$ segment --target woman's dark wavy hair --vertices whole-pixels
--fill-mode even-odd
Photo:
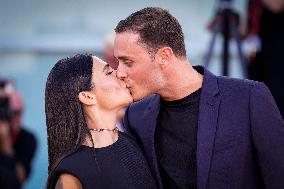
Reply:
[[[85,54],[78,54],[69,58],[65,58],[58,61],[51,70],[47,79],[45,93],[45,107],[47,131],[48,147],[48,162],[49,160],[48,173],[47,188],[50,188],[51,182],[51,177],[54,170],[60,161],[65,157],[78,149],[88,135],[91,139],[85,118],[83,108],[78,98],[79,91],[90,91],[92,88],[92,78],[93,60],[91,55]]]

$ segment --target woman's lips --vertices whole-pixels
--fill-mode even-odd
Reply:
[[[131,95],[132,95],[131,88],[130,86],[126,86],[126,87]]]
[[[131,90],[131,87],[128,85],[126,85],[126,88],[129,90]]]

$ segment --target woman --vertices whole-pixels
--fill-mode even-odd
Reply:
[[[133,100],[124,82],[116,78],[116,72],[107,64],[98,58],[90,55],[84,55],[80,54],[73,57],[59,60],[52,69],[48,77],[46,85],[45,98],[46,117],[48,141],[49,170],[49,175],[47,183],[47,188],[89,189],[98,188],[137,188],[141,189],[156,188],[155,184],[146,161],[141,151],[133,139],[123,133],[119,132],[116,126],[116,120],[117,112],[122,108],[130,104]]]

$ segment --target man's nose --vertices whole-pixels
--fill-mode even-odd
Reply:
[[[127,76],[126,72],[124,71],[120,65],[118,65],[117,69],[116,72],[117,70],[116,74],[117,78],[121,79],[125,79]]]

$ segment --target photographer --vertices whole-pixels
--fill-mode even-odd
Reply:
[[[29,175],[31,167],[31,163],[36,147],[36,141],[34,136],[29,132],[22,127],[23,101],[21,96],[14,88],[11,81],[7,80],[0,80],[0,147],[0,186],[6,188],[21,188],[21,185],[25,182]]]

